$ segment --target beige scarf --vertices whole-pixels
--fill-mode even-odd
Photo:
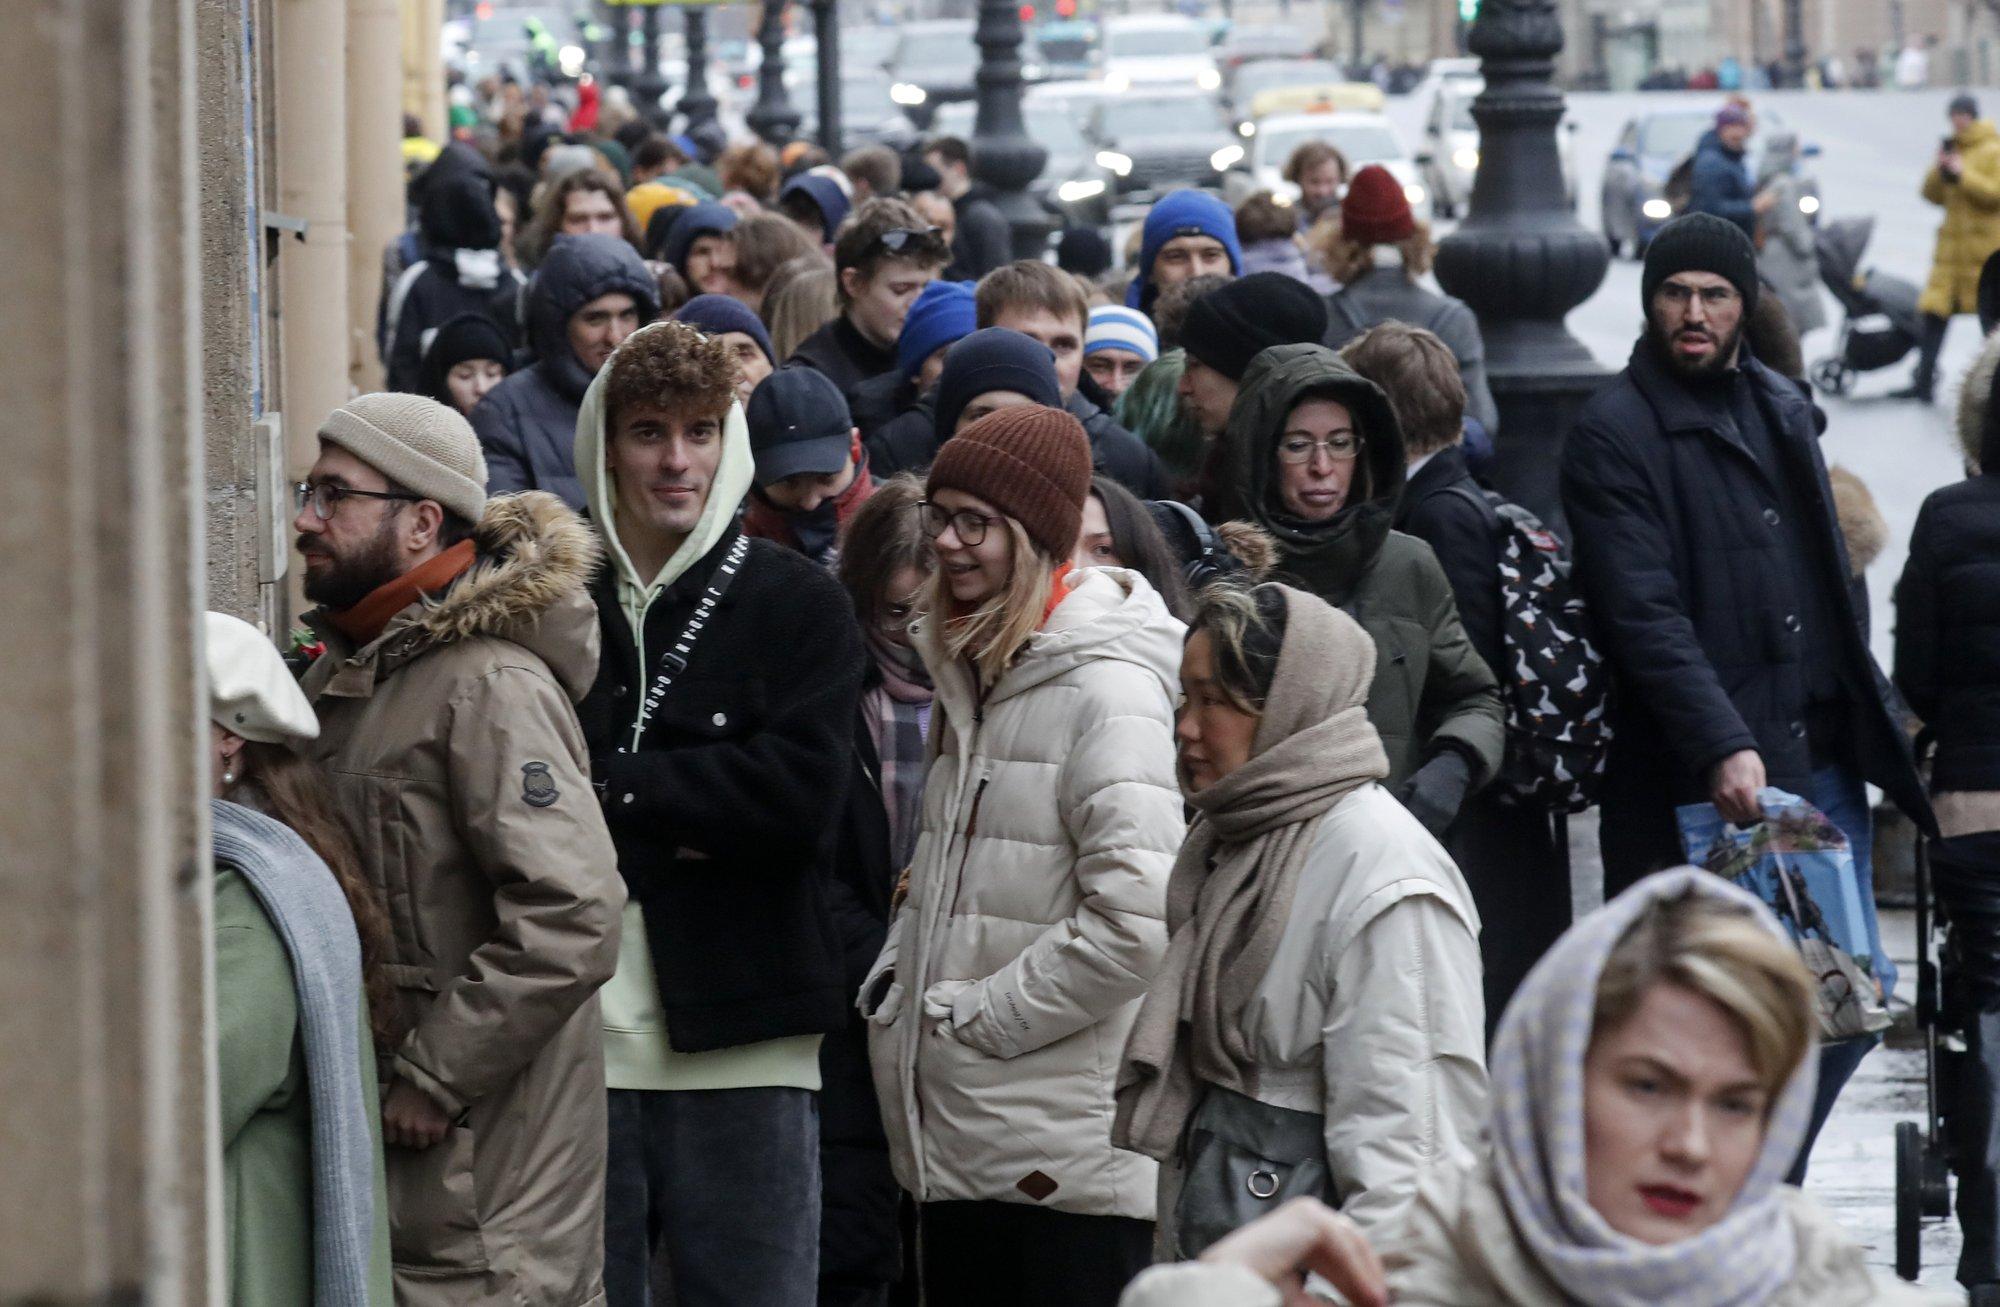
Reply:
[[[1204,1083],[1246,1092],[1255,1060],[1243,1017],[1282,939],[1319,817],[1350,791],[1388,774],[1388,760],[1364,707],[1377,658],[1372,640],[1354,620],[1310,594],[1283,586],[1287,615],[1281,650],[1248,763],[1187,799],[1199,811],[1170,877],[1167,907],[1170,941],[1164,963],[1140,1009],[1119,1074],[1113,1143],[1167,1161],[1174,1152]]]

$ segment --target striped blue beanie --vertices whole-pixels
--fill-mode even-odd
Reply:
[[[1084,347],[1085,355],[1105,350],[1120,350],[1133,354],[1149,364],[1159,356],[1157,329],[1149,318],[1135,309],[1117,305],[1101,305],[1091,309]]]

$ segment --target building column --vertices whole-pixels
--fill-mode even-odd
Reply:
[[[282,412],[289,481],[302,478],[317,456],[316,430],[327,415],[350,397],[347,180],[346,9],[343,0],[277,0],[273,7],[276,27],[271,94],[275,106],[274,153],[277,215],[306,225],[302,236],[288,232],[279,236],[276,260],[276,309],[280,342],[279,386],[274,407]]]
[[[9,512],[0,516],[0,603],[23,619],[0,625],[0,748],[15,763],[0,817],[0,908],[14,943],[0,957],[0,1091],[8,1122],[0,1143],[0,1302],[201,1304],[218,1300],[209,1210],[215,1146],[205,1069],[204,921],[208,886],[203,719],[195,674],[200,596],[201,318],[196,194],[195,0],[29,0],[0,47],[0,111],[39,127],[0,138],[0,283],[10,313],[0,315],[0,411],[8,415]],[[90,106],[88,112],[48,114],[48,105]]]
[[[376,337],[377,312],[383,292],[382,251],[405,227],[405,199],[401,156],[403,63],[400,0],[348,0],[346,53],[347,213],[348,379],[355,392],[382,390],[385,374]]]
[[[400,0],[402,38],[400,58],[402,73],[402,110],[417,115],[425,137],[440,142],[447,140],[449,128],[445,99],[441,32],[445,17],[443,0]]]

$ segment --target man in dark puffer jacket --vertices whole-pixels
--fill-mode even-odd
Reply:
[[[572,509],[583,511],[586,497],[572,458],[581,399],[600,367],[624,338],[659,314],[658,286],[630,245],[615,236],[557,236],[536,274],[528,295],[527,334],[536,361],[498,384],[469,415],[487,458],[489,494],[540,488],[559,495]]]

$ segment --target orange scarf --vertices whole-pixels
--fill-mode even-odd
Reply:
[[[1063,602],[1069,592],[1067,581],[1072,571],[1072,562],[1065,560],[1053,572],[1051,578],[1051,591],[1040,622],[1038,629],[1045,629],[1056,608]]]
[[[348,609],[326,614],[331,624],[359,648],[373,643],[396,615],[426,595],[444,589],[470,568],[476,558],[475,542],[466,538],[408,572],[385,583]]]

